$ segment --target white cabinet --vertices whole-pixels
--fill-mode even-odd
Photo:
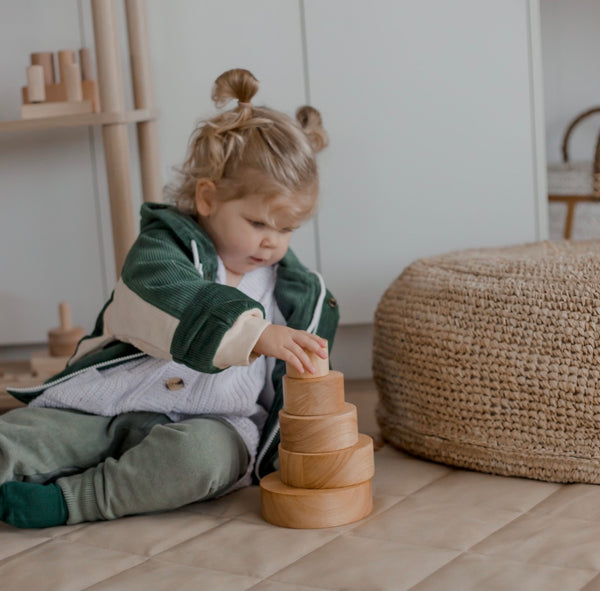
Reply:
[[[262,83],[255,101],[292,114],[299,105],[309,101],[321,111],[332,145],[319,156],[322,198],[318,217],[295,235],[292,244],[308,266],[319,267],[340,302],[343,324],[371,323],[376,304],[387,286],[413,259],[453,249],[524,242],[546,237],[538,228],[540,187],[535,173],[544,149],[537,150],[532,50],[530,11],[538,0],[430,0],[423,2],[404,0],[254,0],[248,3],[237,0],[146,0],[160,142],[161,172],[165,182],[173,178],[172,168],[182,162],[193,123],[215,112],[209,93],[215,77],[231,67],[247,67]],[[44,340],[46,330],[55,324],[58,300],[71,299],[75,323],[90,326],[110,287],[113,252],[107,221],[106,191],[98,138],[90,140],[84,128],[1,137],[0,173],[1,213],[0,344]],[[30,51],[81,45],[73,0],[34,3],[37,13],[16,0],[9,0],[8,14],[20,15],[16,21],[0,21],[0,47],[12,63],[3,67],[1,119],[17,117],[18,95]],[[51,16],[54,26],[43,25]],[[51,140],[53,150],[43,149]]]
[[[373,3],[360,0],[305,0],[307,58],[311,101],[322,112],[332,143],[322,157],[322,203],[318,221],[320,253],[323,274],[340,302],[343,323],[371,323],[374,310],[385,288],[413,259],[450,250],[532,241],[538,238],[536,230],[537,197],[530,45],[529,4],[528,0],[432,0],[425,2],[378,0]]]

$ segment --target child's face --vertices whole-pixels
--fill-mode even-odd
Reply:
[[[286,214],[286,197],[278,197],[267,203],[261,195],[251,195],[241,198],[223,202],[215,201],[204,211],[205,215],[199,210],[201,224],[211,238],[220,257],[229,273],[239,276],[260,267],[273,265],[281,260],[287,251],[292,233],[298,226]]]

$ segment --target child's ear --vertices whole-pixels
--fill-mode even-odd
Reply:
[[[205,217],[209,216],[213,208],[216,196],[216,187],[213,181],[207,178],[201,178],[196,182],[195,199],[196,208],[199,215]]]

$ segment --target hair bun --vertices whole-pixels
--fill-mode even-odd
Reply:
[[[302,127],[315,153],[319,152],[329,144],[328,136],[323,127],[321,115],[316,108],[306,105],[297,109],[296,114],[296,118]]]
[[[257,92],[259,87],[259,83],[252,73],[245,69],[237,68],[226,71],[215,80],[211,96],[218,108],[224,105],[230,100],[235,99],[242,103],[250,103],[252,99]]]

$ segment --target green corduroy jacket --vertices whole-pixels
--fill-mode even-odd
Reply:
[[[47,388],[91,367],[107,368],[144,355],[173,360],[201,372],[214,373],[223,370],[213,365],[213,359],[223,337],[241,315],[248,312],[265,314],[262,306],[235,288],[215,283],[217,271],[217,254],[211,241],[192,216],[184,215],[171,205],[146,203],[142,206],[140,233],[125,261],[120,280],[99,314],[93,332],[81,340],[75,353],[64,370],[38,387],[9,390],[20,401],[27,403],[39,395]],[[324,285],[319,275],[308,270],[289,249],[277,268],[275,298],[288,326],[302,330],[310,329],[327,340],[331,351],[339,319],[339,310],[336,301]],[[279,433],[278,414],[283,402],[282,379],[285,372],[285,362],[277,360],[271,375],[274,397],[259,445],[255,471],[255,481],[277,468]]]

